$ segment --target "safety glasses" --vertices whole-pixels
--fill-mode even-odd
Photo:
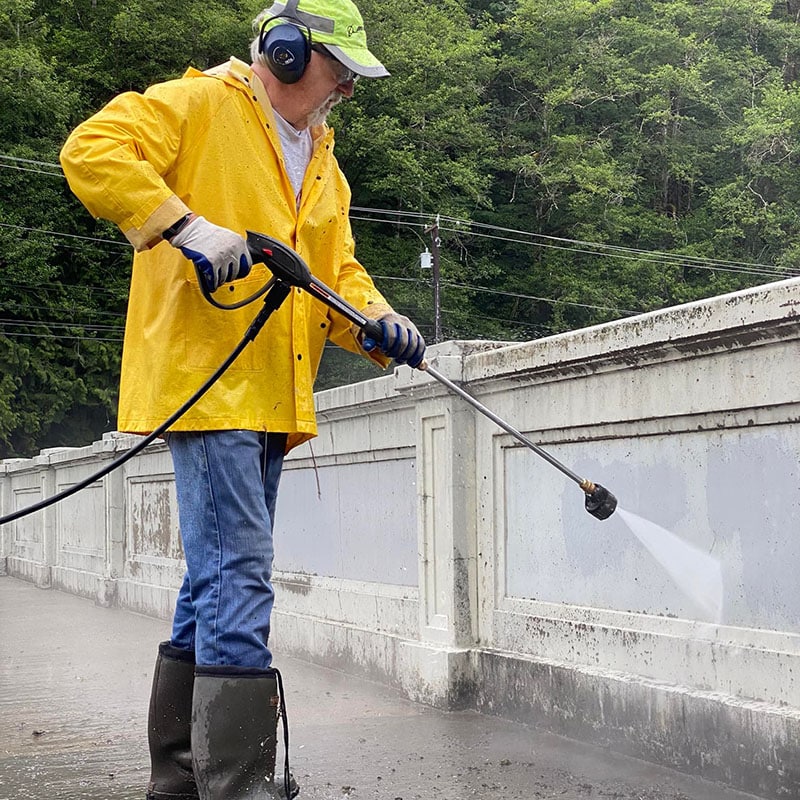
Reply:
[[[317,44],[312,44],[310,49],[324,56],[331,61],[334,69],[334,73],[338,84],[344,84],[358,81],[359,75],[342,63],[326,49],[323,45]]]

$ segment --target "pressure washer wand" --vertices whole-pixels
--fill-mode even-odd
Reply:
[[[580,486],[584,490],[590,493],[594,484],[590,481],[583,479],[539,446],[534,443],[518,430],[497,415],[458,385],[447,378],[426,362],[425,360],[416,368],[425,372],[452,391],[460,396],[472,406],[538,455],[543,458]]]
[[[455,383],[448,379],[425,361],[416,368],[425,372],[463,399],[477,410],[576,483],[586,494],[585,505],[587,512],[600,519],[605,519],[613,513],[617,505],[617,501],[613,494],[604,487],[578,475],[549,453],[533,442],[518,430],[500,417]]]
[[[274,276],[290,285],[301,287],[325,304],[340,313],[374,339],[379,340],[383,337],[382,327],[377,322],[366,317],[335,292],[313,276],[310,270],[301,257],[285,244],[267,235],[248,231],[247,242],[254,264],[266,259]],[[416,368],[426,372],[541,457],[576,483],[585,493],[585,509],[600,520],[610,517],[617,507],[617,498],[604,487],[579,476],[481,403],[424,361]]]

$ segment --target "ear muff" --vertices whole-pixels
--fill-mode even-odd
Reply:
[[[259,39],[259,50],[264,56],[267,65],[270,70],[282,83],[291,84],[300,80],[311,57],[311,50],[310,31],[306,34],[295,24],[285,23],[277,25],[265,32],[264,27],[275,18],[269,18],[262,27]]]

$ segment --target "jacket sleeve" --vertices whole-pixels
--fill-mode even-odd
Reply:
[[[147,249],[150,242],[157,241],[161,232],[190,209],[168,186],[165,177],[178,159],[184,128],[193,119],[186,79],[155,85],[142,94],[133,92],[122,93],[72,132],[61,151],[60,160],[71,189],[93,215],[116,223],[137,250]]]

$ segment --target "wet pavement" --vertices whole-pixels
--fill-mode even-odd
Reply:
[[[406,700],[390,689],[276,654],[276,663],[285,678],[290,725],[292,770],[302,787],[301,799],[458,800],[540,800],[745,800],[748,795],[508,721],[471,712],[444,713]],[[103,609],[86,600],[55,591],[44,590],[10,577],[0,577],[0,800],[142,800],[149,773],[145,737],[147,704],[157,644],[168,636],[168,623],[115,609]]]

